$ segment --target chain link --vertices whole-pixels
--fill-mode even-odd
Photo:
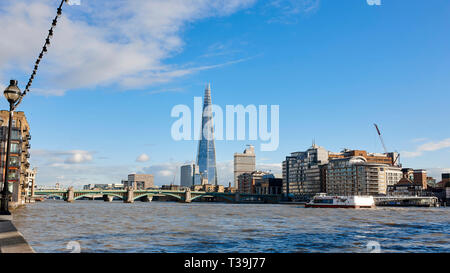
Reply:
[[[58,18],[62,15],[62,9],[64,2],[66,2],[69,0],[62,0],[57,10],[57,14],[52,22],[52,26],[49,30],[45,43],[35,63],[35,65],[33,71],[29,79],[25,89],[20,96],[18,102],[14,105],[14,109],[20,104],[23,98],[30,90],[29,90],[36,75],[40,63],[43,58],[43,57],[47,52],[50,45],[51,38],[53,37],[54,28],[55,28],[58,22]]]

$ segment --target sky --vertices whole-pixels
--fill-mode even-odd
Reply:
[[[379,125],[388,150],[400,152],[402,166],[425,169],[439,181],[441,172],[450,172],[450,133],[448,105],[450,98],[450,2],[446,0],[381,0],[381,5],[369,5],[366,0],[108,0],[81,0],[79,5],[65,5],[50,47],[41,64],[30,91],[17,111],[25,111],[31,129],[31,165],[38,168],[37,185],[80,186],[91,183],[119,183],[131,172],[155,174],[155,185],[179,183],[179,166],[196,158],[198,142],[194,140],[174,141],[170,130],[177,119],[171,116],[172,109],[179,104],[194,108],[194,97],[203,97],[206,83],[211,83],[213,103],[225,109],[226,105],[279,105],[279,146],[273,151],[260,151],[261,140],[216,140],[216,153],[219,184],[229,185],[233,176],[233,154],[244,150],[247,144],[255,144],[257,168],[280,174],[282,161],[289,153],[308,149],[313,142],[336,153],[345,148],[384,152],[373,124]],[[4,89],[11,78],[18,79],[20,89],[24,89],[60,0],[1,0],[0,8],[0,89]],[[1,109],[7,109],[7,102],[3,98],[0,102]]]

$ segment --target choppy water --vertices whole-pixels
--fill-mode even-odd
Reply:
[[[352,209],[321,209],[292,205],[197,203],[187,204],[168,202],[160,202],[125,204],[121,202],[106,203],[102,201],[77,201],[71,204],[61,201],[47,201],[39,203],[31,204],[14,211],[14,222],[36,252],[70,252],[65,248],[71,240],[80,243],[82,252],[367,252],[367,242],[376,241],[380,244],[381,252],[450,252],[450,208],[383,208],[358,210]]]

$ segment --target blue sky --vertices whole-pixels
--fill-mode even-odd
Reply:
[[[155,174],[157,184],[166,184],[179,179],[178,165],[196,158],[197,141],[173,141],[170,128],[176,119],[170,116],[171,109],[179,103],[193,107],[193,96],[203,96],[206,82],[211,82],[213,103],[223,107],[227,105],[280,105],[280,146],[275,152],[259,152],[259,141],[216,141],[219,182],[226,185],[231,179],[233,153],[242,151],[247,143],[256,145],[258,168],[280,173],[280,162],[291,152],[307,149],[313,141],[329,150],[337,152],[344,148],[365,149],[372,152],[383,151],[372,123],[379,124],[388,149],[401,152],[403,166],[428,169],[437,179],[441,171],[450,171],[450,134],[448,104],[450,97],[450,50],[450,2],[443,0],[428,1],[420,0],[401,1],[382,0],[382,6],[369,6],[365,0],[246,0],[212,1],[203,0],[181,1],[95,1],[81,0],[81,6],[66,6],[49,51],[41,65],[31,91],[19,108],[26,113],[31,127],[32,165],[38,168],[38,184],[54,184],[57,180],[66,185],[81,185],[89,183],[117,183],[131,172],[149,172]],[[0,42],[0,87],[4,88],[10,78],[17,78],[23,88],[55,11],[58,1],[50,0],[1,1],[0,8],[1,37],[11,37]],[[148,155],[148,160],[136,161],[143,154]],[[1,99],[1,108],[6,109],[6,101]]]

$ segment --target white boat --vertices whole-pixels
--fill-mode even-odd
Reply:
[[[328,196],[324,194],[319,194],[314,197],[310,202],[305,204],[305,207],[328,208],[374,208],[375,206],[374,198],[371,196]]]

